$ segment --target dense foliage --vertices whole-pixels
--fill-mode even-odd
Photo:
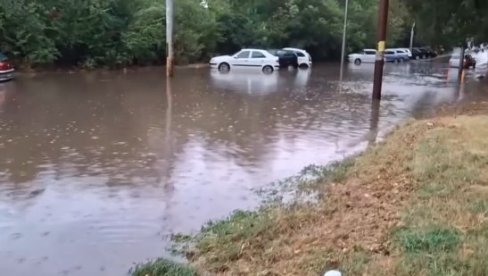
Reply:
[[[484,0],[402,0],[402,1],[413,16],[411,20],[416,21],[418,38],[420,40],[435,46],[451,46],[463,44],[467,39],[473,40],[478,43],[488,42],[488,18],[486,15],[488,11],[488,1]]]
[[[0,50],[25,64],[49,64],[76,65],[89,67],[163,63],[166,50],[165,39],[165,0],[0,0]],[[339,55],[342,31],[344,0],[175,0],[175,42],[176,60],[180,63],[204,61],[211,55],[219,53],[232,53],[242,47],[253,47],[274,48],[286,46],[293,46],[308,49],[316,59],[337,59]],[[376,34],[377,0],[350,0],[348,47],[350,51],[365,47],[374,47]],[[391,0],[389,37],[390,45],[406,46],[411,20],[404,0]],[[417,8],[412,3],[411,8]]]

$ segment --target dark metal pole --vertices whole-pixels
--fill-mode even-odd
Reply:
[[[378,30],[377,39],[378,41],[376,58],[375,63],[374,77],[373,90],[373,100],[380,100],[381,98],[382,83],[383,77],[384,57],[384,53],[386,44],[387,22],[388,18],[388,14],[389,0],[380,0],[378,18]]]

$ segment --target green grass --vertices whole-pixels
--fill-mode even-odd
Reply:
[[[414,158],[409,166],[413,167],[413,175],[418,187],[411,201],[403,216],[404,227],[392,233],[394,243],[400,252],[395,274],[400,276],[413,275],[439,276],[450,275],[488,275],[488,226],[486,222],[488,211],[488,194],[482,192],[487,186],[487,174],[482,173],[488,168],[488,117],[460,117],[455,120],[455,127],[443,127],[431,129],[417,144]]]
[[[433,227],[435,228],[428,230],[403,229],[397,232],[395,236],[398,242],[401,246],[403,250],[409,253],[422,252],[427,252],[432,253],[440,251],[451,251],[456,249],[459,245],[461,241],[461,234],[456,229],[446,229]]]
[[[159,260],[152,261],[141,265],[137,265],[131,272],[131,276],[196,276],[198,275],[196,270],[188,265],[176,263],[172,261],[164,259],[157,259]]]
[[[289,192],[294,192],[298,194],[302,193],[306,194],[311,192],[315,192],[324,188],[323,183],[339,183],[344,181],[355,164],[356,159],[354,156],[343,160],[331,163],[327,165],[310,165],[301,170],[298,174],[273,183],[271,189],[264,189],[257,191],[267,199],[267,203],[274,203],[280,200],[280,195]]]

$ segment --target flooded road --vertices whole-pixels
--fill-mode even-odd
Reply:
[[[457,74],[441,66],[406,64],[387,66],[381,109],[377,112],[371,109],[372,66],[348,67],[342,86],[338,80],[338,66],[316,66],[313,70],[263,75],[257,71],[222,74],[204,69],[180,69],[172,83],[165,83],[163,68],[146,68],[128,72],[58,73],[45,73],[34,76],[20,76],[16,81],[0,85],[0,266],[4,275],[125,275],[133,263],[161,256],[168,245],[170,233],[196,231],[208,220],[221,218],[238,208],[255,208],[261,201],[255,190],[267,187],[271,182],[293,175],[309,164],[325,164],[362,150],[404,120],[431,112],[434,106],[468,97],[464,91],[482,90],[486,87],[475,81],[468,83],[473,89],[458,89],[455,80]]]

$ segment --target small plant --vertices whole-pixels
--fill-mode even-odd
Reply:
[[[456,248],[460,244],[461,240],[460,233],[456,230],[452,229],[434,228],[434,229],[425,231],[421,231],[409,229],[402,230],[397,233],[397,237],[398,241],[403,249],[408,252],[423,252],[450,251]]]
[[[158,259],[144,264],[138,265],[129,273],[133,276],[196,276],[198,275],[195,269],[189,266],[184,264],[180,264],[166,259]]]

